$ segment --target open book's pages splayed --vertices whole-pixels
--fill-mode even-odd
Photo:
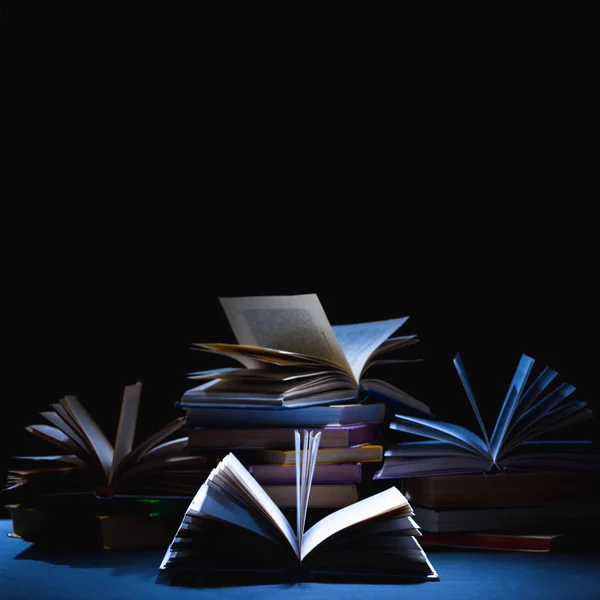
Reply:
[[[269,574],[340,575],[354,577],[358,575],[403,578],[411,580],[437,580],[437,574],[416,539],[420,532],[411,507],[405,497],[394,487],[331,513],[306,530],[306,518],[319,443],[319,433],[295,433],[296,510],[295,530],[275,503],[232,453],[228,454],[210,474],[193,499],[160,565],[161,573],[169,575],[173,583],[195,582],[200,583],[220,574],[253,575],[258,573]]]
[[[404,325],[408,317],[331,327],[317,295],[222,298],[221,302],[238,344],[220,343],[196,343],[193,348],[236,360],[242,367],[229,367],[191,373],[189,378],[204,382],[184,392],[180,405],[184,407],[250,407],[261,408],[300,407],[362,401],[368,395],[391,402],[404,411],[424,415],[430,415],[429,407],[387,381],[366,377],[367,370],[375,366],[395,365],[415,361],[402,356],[406,348],[418,342],[417,335],[394,336],[395,332]]]
[[[567,471],[600,472],[600,455],[589,440],[550,440],[538,439],[557,429],[577,424],[594,416],[585,401],[573,399],[574,385],[558,382],[556,371],[546,366],[533,375],[534,359],[526,355],[521,356],[492,433],[488,433],[478,408],[473,391],[460,356],[455,357],[454,363],[480,428],[478,434],[456,424],[398,414],[390,424],[390,429],[423,437],[428,440],[402,442],[386,449],[383,468],[376,475],[377,479],[432,476],[456,473],[495,473],[505,471]]]
[[[186,451],[187,437],[175,437],[184,423],[183,417],[174,420],[134,446],[135,431],[143,384],[138,383],[124,388],[124,391],[114,447],[76,396],[70,395],[63,398],[41,414],[49,424],[36,424],[25,427],[29,432],[59,448],[64,454],[55,455],[14,457],[15,467],[10,470],[5,490],[9,496],[33,498],[37,495],[88,491],[101,495],[127,494],[180,496],[193,496],[210,469],[204,456],[190,456]]]

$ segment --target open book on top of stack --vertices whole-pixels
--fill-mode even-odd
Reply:
[[[185,392],[179,404],[184,408],[199,407],[291,408],[357,402],[360,396],[368,394],[398,403],[403,409],[422,414],[430,414],[429,407],[389,382],[365,376],[370,367],[408,362],[395,353],[417,342],[417,335],[393,336],[405,323],[408,317],[371,322],[331,326],[317,295],[306,295],[221,298],[221,303],[238,344],[218,343],[196,343],[193,348],[233,359],[242,365],[192,373],[190,377],[205,382]]]
[[[303,578],[323,575],[400,577],[412,580],[438,580],[436,572],[416,539],[420,533],[410,505],[404,496],[393,487],[328,515],[306,530],[306,519],[320,435],[305,431],[302,437],[297,431],[295,436],[296,468],[296,501],[295,530],[275,503],[232,453],[228,454],[210,474],[193,499],[159,567],[160,573],[173,583],[204,583],[213,577],[269,574],[299,575]]]
[[[534,373],[534,359],[524,354],[519,361],[491,435],[489,435],[478,408],[473,391],[460,356],[455,357],[454,364],[479,425],[481,436],[457,424],[399,414],[396,414],[389,427],[394,430],[430,439],[400,442],[386,449],[383,468],[376,474],[376,479],[392,479],[474,473],[491,473],[506,471],[532,471],[600,472],[600,454],[590,440],[571,440],[537,439],[557,429],[576,424],[594,417],[586,402],[572,398],[575,386],[556,380],[559,373],[547,366]]]

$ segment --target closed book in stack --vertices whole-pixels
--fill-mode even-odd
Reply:
[[[13,537],[40,544],[101,547],[114,549],[163,547],[176,528],[187,503],[213,468],[206,456],[188,454],[186,437],[179,434],[185,420],[181,417],[167,424],[148,437],[136,441],[135,432],[143,385],[139,383],[124,388],[114,445],[106,436],[92,416],[76,396],[66,396],[39,415],[47,422],[27,426],[27,430],[59,450],[61,454],[14,457],[3,492],[13,524]]]
[[[279,413],[288,424],[292,412],[296,426],[310,425],[315,433],[321,433],[321,442],[317,456],[309,509],[337,509],[356,502],[360,497],[363,468],[363,462],[381,463],[384,448],[378,443],[381,435],[381,425],[385,412],[384,405],[373,404],[369,405],[356,404],[345,407],[357,419],[363,413],[368,420],[378,422],[343,424],[330,422],[333,415],[343,421],[346,414],[341,407],[317,406],[293,409],[217,409],[219,426],[188,427],[188,448],[191,454],[200,453],[217,459],[231,451],[235,453],[280,508],[294,508],[296,504],[294,429],[288,426],[276,426],[277,420],[272,416]],[[252,414],[252,427],[243,427],[248,413]],[[266,424],[259,419],[260,415],[265,415]]]
[[[220,460],[232,450],[245,467],[255,471],[266,464],[289,468],[295,465],[294,428],[310,428],[322,436],[316,464],[331,466],[317,475],[309,508],[340,508],[358,500],[361,494],[360,484],[365,480],[364,464],[379,464],[383,458],[381,427],[386,415],[386,406],[389,402],[398,410],[424,415],[431,414],[427,406],[400,389],[387,378],[373,377],[376,371],[382,374],[391,366],[415,361],[402,357],[405,349],[419,342],[416,335],[397,336],[397,331],[407,322],[407,317],[370,322],[331,326],[316,294],[219,299],[237,343],[194,343],[194,350],[218,356],[224,361],[236,361],[237,365],[189,373],[196,385],[184,392],[178,404],[185,412],[189,454],[204,454]],[[266,489],[281,507],[295,507],[294,490],[283,475],[272,483],[265,483]],[[346,469],[354,466],[353,476],[331,474],[336,467]],[[372,480],[374,468],[365,479]]]

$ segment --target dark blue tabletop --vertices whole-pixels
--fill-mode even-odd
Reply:
[[[501,552],[428,552],[430,559],[440,577],[440,581],[415,584],[363,584],[303,583],[221,587],[215,588],[185,588],[157,583],[158,566],[163,555],[162,551],[127,552],[107,551],[66,552],[45,550],[7,535],[12,529],[10,520],[0,520],[0,600],[89,600],[216,599],[222,600],[242,598],[247,599],[317,600],[401,599],[488,600],[499,599],[580,600],[589,599],[600,600],[600,554],[544,554]]]

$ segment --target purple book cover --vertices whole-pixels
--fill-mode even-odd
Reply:
[[[317,484],[357,484],[361,482],[362,476],[362,467],[360,463],[353,464],[316,464],[312,483]],[[291,485],[295,485],[296,481],[296,470],[294,466],[285,466],[273,464],[260,464],[258,465],[251,465],[248,469],[255,479],[262,485],[284,484]]]
[[[294,432],[296,428],[281,428],[275,427],[253,428],[229,428],[195,427],[188,430],[188,447],[192,448],[235,449],[269,448],[289,450],[294,448]],[[320,447],[327,448],[355,446],[378,443],[381,433],[381,424],[360,424],[342,426],[334,425],[317,428],[306,428],[312,431],[322,433]]]

